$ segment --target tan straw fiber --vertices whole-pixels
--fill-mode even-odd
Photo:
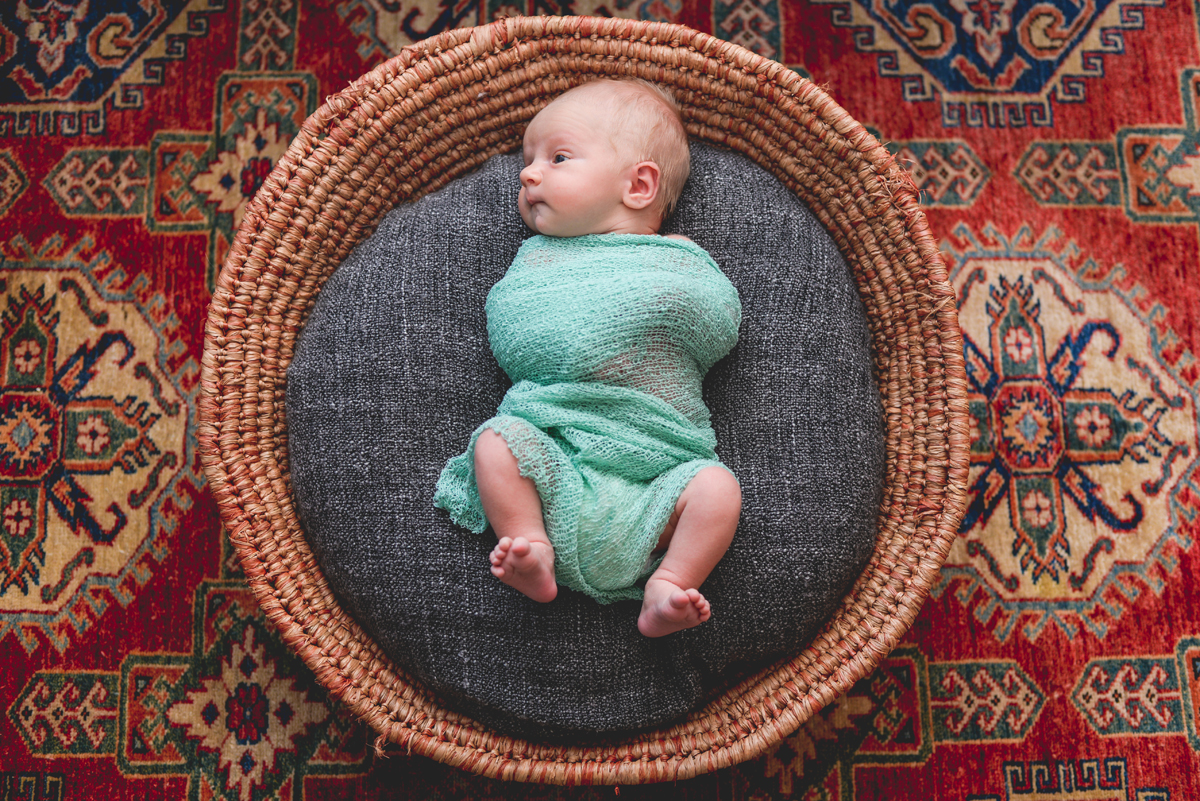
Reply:
[[[738,46],[681,26],[613,18],[511,18],[478,28],[454,30],[412,46],[332,97],[307,121],[250,206],[217,283],[208,321],[203,359],[200,440],[207,476],[248,578],[265,612],[326,687],[382,736],[406,750],[491,777],[563,784],[636,783],[683,779],[758,756],[876,667],[910,626],[944,559],[964,511],[969,444],[961,344],[954,294],[910,180],[882,146],[817,87],[786,68]],[[322,284],[387,211],[446,185],[494,155],[518,149],[526,123],[554,96],[581,82],[603,75],[637,76],[669,86],[680,102],[689,136],[743,153],[783,181],[822,221],[849,263],[869,316],[886,426],[886,483],[874,556],[840,607],[810,647],[740,683],[677,726],[584,747],[551,745],[505,737],[441,706],[436,698],[397,668],[334,598],[298,524],[289,479],[284,401],[285,375],[299,332]]]

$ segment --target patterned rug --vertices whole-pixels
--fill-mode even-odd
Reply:
[[[229,552],[195,453],[198,370],[208,292],[249,199],[317,103],[402,46],[442,30],[514,13],[593,13],[679,21],[744,45],[813,78],[893,149],[919,184],[960,295],[973,426],[970,508],[940,581],[912,631],[882,667],[763,758],[671,786],[619,788],[620,797],[732,800],[1177,801],[1200,798],[1200,439],[1200,268],[1200,27],[1194,0],[338,0],[299,7],[293,0],[13,0],[0,5],[0,734],[0,799],[586,799],[618,796],[614,788],[545,788],[488,781],[404,753],[373,754],[363,728],[327,697],[259,613]]]

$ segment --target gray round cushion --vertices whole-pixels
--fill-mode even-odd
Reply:
[[[490,287],[502,277],[528,231],[517,214],[519,155],[496,156],[477,172],[416,203],[392,211],[326,283],[301,336],[288,375],[287,406],[291,476],[301,522],[335,593],[396,663],[455,708],[504,733],[537,739],[631,730],[663,724],[696,708],[740,673],[801,649],[838,603],[870,555],[883,482],[883,426],[865,313],[846,265],[824,228],[780,182],[740,155],[694,144],[692,175],[667,232],[685,233],[707,250],[737,287],[744,307],[739,343],[710,373],[704,385],[722,459],[742,482],[743,514],[733,545],[701,589],[712,602],[713,618],[697,628],[650,640],[637,633],[638,602],[604,605],[567,590],[545,606],[531,601],[491,576],[487,556],[496,538],[460,529],[431,504],[434,485],[446,460],[464,450],[470,432],[493,414],[510,383],[490,354],[483,304]]]

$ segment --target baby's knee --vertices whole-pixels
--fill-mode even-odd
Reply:
[[[503,436],[491,429],[486,429],[477,436],[474,448],[474,459],[477,471],[515,466],[516,460]]]
[[[725,468],[714,466],[710,466],[700,470],[689,484],[688,489],[693,491],[694,495],[705,498],[707,502],[728,510],[737,515],[740,511],[742,498],[740,485],[731,472]]]

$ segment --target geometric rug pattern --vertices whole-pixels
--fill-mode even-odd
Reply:
[[[230,552],[195,451],[203,322],[213,283],[249,200],[321,100],[411,41],[513,14],[599,14],[684,23],[745,46],[815,80],[893,151],[915,180],[958,291],[971,416],[970,506],[944,569],[913,629],[880,668],[760,759],[686,782],[619,789],[619,797],[720,800],[1184,801],[1200,797],[1200,25],[1194,0],[329,0],[18,0],[0,7],[0,799],[574,799],[615,797],[614,788],[556,788],[493,782],[390,749],[377,754],[364,727],[326,694],[259,611]]]

